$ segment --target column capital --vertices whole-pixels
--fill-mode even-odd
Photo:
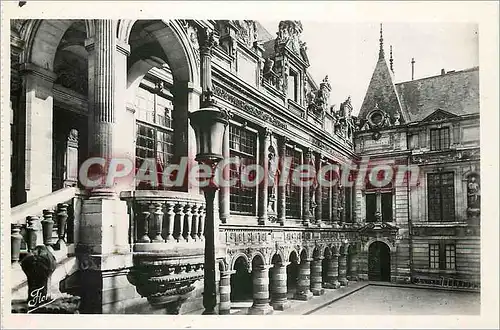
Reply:
[[[121,40],[117,38],[115,38],[116,51],[126,56],[129,56],[131,51],[130,49],[130,45]],[[84,46],[89,53],[94,51],[95,50],[95,46],[96,38],[95,36],[85,39],[84,44]]]
[[[23,63],[21,64],[20,65],[20,72],[24,74],[30,74],[34,76],[42,79],[48,83],[54,83],[54,82],[57,78],[57,74],[47,69],[38,66],[32,63]]]
[[[207,27],[199,27],[197,30],[197,34],[199,45],[200,53],[204,53],[210,55],[212,54],[212,49],[218,45],[218,40],[216,40],[216,36],[213,30]]]

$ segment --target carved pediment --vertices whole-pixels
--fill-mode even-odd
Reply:
[[[361,233],[378,233],[376,232],[394,234],[398,233],[399,227],[387,222],[370,222],[372,223],[367,223],[359,229],[360,234]]]
[[[451,113],[441,109],[438,109],[432,113],[421,121],[424,122],[430,122],[437,121],[446,120],[458,117],[457,115]]]

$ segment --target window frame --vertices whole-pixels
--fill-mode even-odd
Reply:
[[[290,144],[285,144],[285,157],[290,157],[287,151],[292,150],[294,154],[295,152],[299,153],[299,162],[294,165],[292,159],[291,167],[284,171],[288,175],[288,179],[285,185],[285,217],[288,219],[302,219],[303,215],[303,201],[304,187],[300,185],[298,187],[298,192],[296,191],[298,201],[297,205],[296,210],[298,214],[291,215],[291,209],[289,205],[291,205],[289,198],[291,198],[288,194],[289,189],[293,186],[292,178],[293,176],[293,172],[290,172],[295,168],[292,166],[299,166],[304,164],[304,150],[294,145]]]
[[[438,242],[432,242],[428,244],[428,265],[429,269],[433,270],[444,271],[456,271],[456,242],[443,240]]]
[[[231,120],[228,127],[229,131],[229,151],[230,157],[234,157],[235,153],[238,156],[248,158],[254,158],[254,162],[251,164],[259,164],[260,158],[259,149],[260,151],[259,142],[259,134],[258,130],[254,129],[236,121]],[[250,154],[247,152],[233,148],[231,148],[232,143],[231,138],[231,128],[237,128],[249,132],[253,135],[255,143],[253,147],[255,155]],[[229,187],[229,202],[230,214],[245,216],[253,216],[257,215],[258,211],[258,187],[245,188],[249,190],[253,190],[252,211],[244,211],[235,209],[231,209],[236,202],[232,202],[233,197],[235,194],[231,191],[233,187]],[[241,136],[239,138],[241,141]]]
[[[454,222],[456,219],[456,212],[455,183],[455,171],[447,171],[445,172],[437,172],[427,173],[426,179],[427,189],[427,218],[428,222]],[[450,177],[445,179],[448,184],[443,184],[443,177],[449,175]],[[445,212],[445,205],[448,205],[448,210]],[[439,212],[439,216],[437,216],[437,212]],[[448,203],[443,203],[444,200]]]
[[[431,151],[449,150],[451,145],[451,141],[450,128],[448,125],[443,127],[437,127],[429,129],[429,147]],[[444,136],[443,133],[447,133]]]

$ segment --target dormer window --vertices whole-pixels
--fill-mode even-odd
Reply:
[[[450,138],[449,127],[442,127],[444,128],[440,128],[430,129],[430,147],[431,151],[440,150],[444,150],[449,149],[450,145]]]
[[[298,73],[290,69],[288,77],[288,98],[296,102],[298,102]]]

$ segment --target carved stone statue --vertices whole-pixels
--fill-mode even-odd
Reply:
[[[276,213],[275,202],[276,204],[276,185],[275,187],[276,176],[277,172],[279,175],[279,169],[277,165],[276,152],[274,147],[270,146],[268,150],[268,213],[272,215],[272,214]]]
[[[476,176],[470,176],[468,180],[467,191],[468,209],[479,209],[480,207],[480,189],[479,185],[476,181]]]

